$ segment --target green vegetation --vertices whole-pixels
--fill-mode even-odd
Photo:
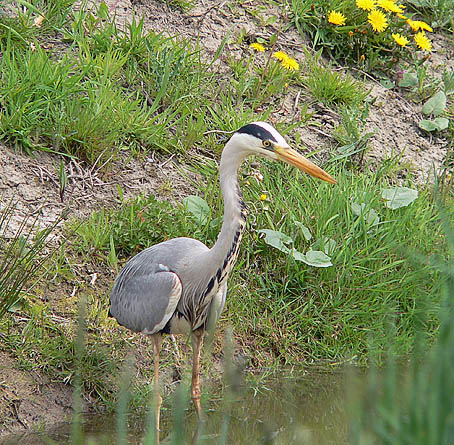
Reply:
[[[351,443],[364,445],[377,443],[384,444],[415,444],[419,445],[432,444],[449,444],[452,440],[452,421],[454,410],[452,395],[454,391],[454,382],[452,378],[452,370],[454,366],[454,339],[453,314],[454,280],[452,256],[454,252],[454,241],[452,228],[445,219],[445,227],[450,243],[450,260],[440,259],[434,262],[434,266],[444,278],[445,282],[441,291],[443,304],[440,313],[440,327],[436,344],[429,349],[424,333],[423,323],[419,325],[415,345],[415,352],[412,357],[407,378],[402,380],[402,368],[397,362],[393,348],[389,351],[388,364],[382,377],[378,376],[377,370],[372,368],[369,375],[368,389],[354,415],[351,430]],[[425,318],[421,316],[419,321],[424,322]]]
[[[26,217],[21,220],[17,228],[11,233],[10,225],[15,215],[15,203],[11,201],[3,206],[0,211],[0,252],[1,256],[0,265],[0,320],[9,311],[18,310],[24,302],[22,294],[26,286],[30,291],[44,275],[43,266],[52,254],[52,249],[49,244],[49,238],[59,221],[49,227],[40,230],[38,217]]]
[[[213,81],[209,79],[206,66],[201,62],[199,51],[193,49],[187,42],[152,33],[144,34],[142,22],[133,21],[125,32],[119,31],[107,13],[107,7],[101,3],[97,15],[79,10],[59,31],[69,44],[66,51],[55,60],[55,56],[40,46],[39,41],[35,40],[33,46],[23,47],[16,45],[11,19],[6,20],[9,31],[0,42],[3,56],[0,62],[0,95],[3,112],[0,122],[0,138],[30,151],[37,149],[48,150],[94,162],[101,157],[109,160],[126,142],[132,151],[155,148],[165,151],[186,150],[195,142],[192,138],[185,139],[180,131],[169,138],[170,128],[188,128],[195,120],[197,129],[203,131],[198,118],[205,85],[212,85]],[[36,28],[32,21],[29,28]]]
[[[304,73],[301,78],[301,82],[316,99],[327,106],[349,106],[362,103],[368,95],[368,93],[363,85],[347,73],[345,77],[328,66],[324,66],[321,62],[321,50],[314,55],[312,55],[306,50],[305,62],[302,71]]]
[[[324,147],[324,167],[340,182],[335,187],[317,182],[288,167],[259,159],[245,164],[240,182],[250,213],[238,263],[229,282],[229,297],[212,348],[218,358],[223,352],[223,331],[231,329],[252,370],[277,372],[286,364],[297,372],[304,366],[321,363],[390,364],[389,383],[382,397],[373,392],[379,413],[387,413],[374,424],[365,409],[354,428],[361,444],[363,428],[374,437],[417,431],[418,405],[434,411],[442,397],[452,363],[452,334],[442,314],[451,312],[442,297],[447,278],[440,259],[452,256],[441,221],[454,216],[453,188],[454,90],[453,73],[446,68],[442,76],[434,75],[425,58],[415,55],[415,46],[401,49],[393,33],[411,31],[388,12],[389,28],[375,32],[364,11],[350,0],[336,2],[292,0],[290,20],[251,42],[243,32],[225,37],[214,56],[208,57],[201,46],[184,39],[145,31],[143,21],[136,18],[123,30],[117,27],[104,2],[92,11],[72,9],[73,0],[20,2],[15,18],[0,14],[0,141],[13,148],[54,153],[62,202],[68,182],[64,164],[72,157],[108,173],[113,161],[149,155],[153,150],[177,156],[199,178],[191,183],[197,196],[175,203],[166,196],[140,195],[128,201],[119,186],[117,208],[99,208],[85,219],[70,219],[62,229],[67,242],[58,250],[45,244],[54,227],[39,231],[22,227],[10,241],[5,233],[14,208],[0,209],[0,324],[1,348],[15,357],[21,370],[40,370],[57,381],[74,384],[78,391],[75,406],[88,394],[95,408],[118,409],[117,430],[122,442],[126,443],[128,411],[142,416],[150,401],[151,351],[146,339],[128,334],[107,316],[109,290],[116,273],[128,258],[152,244],[178,236],[192,236],[212,246],[222,223],[222,205],[217,181],[218,155],[232,131],[253,120],[277,120],[276,127],[300,145],[300,128],[307,124],[320,129],[316,108],[328,109],[335,118],[332,128],[323,128],[333,145]],[[410,102],[420,103],[425,119],[414,124],[428,137],[445,136],[448,145],[443,170],[432,184],[418,185],[393,156],[377,166],[368,164],[365,155],[374,132],[365,130],[373,100],[366,82],[371,76]],[[425,367],[417,367],[422,355],[415,356],[407,406],[392,407],[394,357],[429,349],[435,343]],[[453,28],[447,17],[453,2],[408,2],[406,13],[443,31]],[[280,50],[287,26],[295,26],[320,52],[305,51],[304,61]],[[228,381],[222,391],[221,443],[229,443],[227,434],[233,399]],[[427,397],[428,386],[420,380],[440,362],[436,386],[440,399]],[[140,351],[141,364],[133,379],[119,363],[128,362],[132,350]],[[174,426],[182,424],[187,392],[176,393]],[[344,60],[358,62],[368,76],[335,69]],[[163,369],[169,372],[177,360],[168,347],[163,353]],[[332,10],[340,11],[353,23],[336,24],[328,19]],[[193,2],[177,0],[166,3],[185,12]],[[74,442],[81,441],[79,417],[75,417]],[[415,398],[418,388],[433,406]],[[263,29],[275,21],[260,18]],[[449,410],[449,402],[443,400],[442,409]],[[182,432],[176,427],[175,444]],[[421,431],[433,428],[421,423]]]
[[[433,33],[432,27],[421,19],[421,12],[417,8],[421,6],[420,2],[399,2],[387,0],[341,0],[334,2],[329,2],[322,0],[312,2],[305,0],[292,0],[293,20],[300,33],[308,34],[312,40],[314,48],[321,48],[326,51],[339,61],[346,61],[355,65],[359,65],[370,71],[376,71],[384,73],[395,67],[399,60],[410,60],[414,62],[418,60],[417,50],[423,50],[428,52],[432,51],[432,39],[425,32]],[[433,22],[434,26],[452,25],[448,19],[442,22]],[[452,0],[444,2],[444,7],[452,4]]]

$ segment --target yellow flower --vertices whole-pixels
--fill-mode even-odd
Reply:
[[[433,32],[433,30],[428,24],[423,21],[407,19],[406,21],[408,25],[412,28],[412,30],[416,32],[420,30],[426,30],[430,32]]]
[[[409,40],[404,36],[398,33],[394,33],[396,34],[392,34],[392,36],[396,43],[402,47],[405,47],[409,42]]]
[[[289,56],[284,52],[282,51],[277,51],[272,54],[272,57],[275,58],[281,62],[284,60],[288,59]]]
[[[285,59],[281,60],[281,66],[282,66],[288,70],[290,71],[299,70],[299,66],[298,62],[294,59],[290,57],[286,57]]]
[[[433,29],[428,24],[423,21],[417,21],[418,25],[419,25],[419,29],[425,31],[433,32]]]
[[[382,12],[378,10],[372,10],[368,15],[368,21],[371,25],[374,30],[378,32],[383,32],[388,26],[387,20],[385,14]]]
[[[261,44],[257,42],[250,44],[250,48],[254,49],[256,51],[260,52],[264,52],[265,50],[264,46]]]
[[[268,199],[267,195],[263,193],[264,194],[261,194],[259,199],[261,200],[259,201],[264,201]]]
[[[275,58],[280,61],[282,67],[286,68],[286,69],[291,71],[299,69],[299,65],[296,60],[286,54],[286,53],[282,51],[278,51],[274,53],[273,52],[272,57]]]
[[[356,0],[356,6],[361,9],[366,10],[373,10],[375,7],[376,1],[374,0]]]
[[[377,0],[377,6],[378,6],[387,11],[388,11],[401,14],[402,12],[403,14],[403,10],[401,5],[396,5],[394,1],[392,0]]]
[[[432,44],[430,40],[426,36],[424,31],[419,31],[414,37],[414,39],[417,45],[418,46],[423,50],[425,50],[429,52],[432,50]]]
[[[335,11],[331,11],[329,14],[328,18],[328,22],[332,23],[333,24],[342,26],[345,25],[346,19],[346,18],[342,13]]]

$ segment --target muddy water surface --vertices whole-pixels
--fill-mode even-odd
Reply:
[[[235,391],[226,390],[222,397],[214,395],[204,403],[206,410],[206,419],[198,444],[307,444],[316,445],[348,443],[348,416],[349,394],[359,386],[362,379],[354,371],[308,373],[296,378],[283,371],[280,377],[254,379]],[[192,436],[197,427],[198,421],[190,403],[187,399],[180,405],[181,409],[164,405],[161,414],[161,442],[170,444],[191,443]],[[85,444],[117,444],[118,440],[115,416],[98,416],[85,417],[83,427]],[[27,434],[12,436],[2,441],[3,445],[22,444],[67,444],[74,443],[71,438],[72,425],[62,424],[39,434]],[[145,443],[147,420],[129,418],[127,443],[133,444]],[[189,391],[181,391],[184,395]]]

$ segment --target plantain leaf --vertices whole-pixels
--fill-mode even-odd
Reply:
[[[418,85],[418,80],[415,74],[411,73],[403,73],[402,80],[398,82],[398,86],[401,87],[414,87]]]
[[[312,238],[312,236],[309,230],[303,223],[296,221],[295,220],[295,225],[297,225],[302,231],[303,235],[306,240],[306,241],[310,241]]]
[[[433,114],[431,115],[437,116],[441,114],[445,110],[446,106],[446,94],[442,91],[438,91],[435,95],[430,98],[422,107],[422,112],[427,115]]]
[[[309,250],[305,255],[295,249],[293,249],[292,253],[295,260],[303,262],[308,265],[315,267],[328,267],[332,266],[331,258],[322,251],[314,250]]]
[[[208,222],[210,215],[210,211],[209,207],[207,203],[204,199],[194,195],[191,195],[185,198],[184,198],[183,202],[188,211],[194,216],[196,220],[199,224],[204,225]]]
[[[418,191],[411,189],[407,187],[392,187],[394,188],[382,189],[382,196],[386,201],[386,206],[392,209],[396,209],[410,205],[418,196]]]
[[[440,131],[445,129],[448,128],[449,124],[449,119],[442,117],[438,117],[433,120],[429,120],[425,119],[421,121],[420,120],[419,127],[422,129],[429,132],[434,131]]]
[[[366,204],[364,203],[359,204],[355,202],[352,202],[351,206],[353,214],[357,216],[363,217],[367,224],[373,226],[379,224],[380,220],[380,219],[376,212],[373,208],[366,208]]]
[[[275,231],[270,229],[263,229],[258,232],[266,235],[264,239],[265,243],[273,247],[274,247],[283,252],[288,253],[290,252],[290,249],[284,244],[288,244],[292,242],[292,240],[290,237],[279,231]]]

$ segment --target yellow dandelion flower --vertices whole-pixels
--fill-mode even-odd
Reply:
[[[426,30],[430,32],[433,32],[433,30],[428,24],[423,21],[407,19],[406,21],[408,25],[412,28],[412,30],[416,32],[420,30],[424,31]]]
[[[400,14],[404,12],[401,5],[396,5],[394,1],[392,0],[377,0],[377,6],[380,7],[386,11],[388,11]]]
[[[376,1],[374,0],[356,0],[356,6],[361,9],[369,11],[375,9]]]
[[[409,40],[404,36],[398,33],[393,33],[392,36],[396,43],[402,47],[405,47],[409,42]]]
[[[346,17],[341,13],[336,11],[331,11],[329,14],[328,18],[328,22],[332,23],[333,24],[342,26],[345,25],[346,21]]]
[[[281,66],[282,66],[288,70],[291,71],[295,71],[299,70],[299,66],[298,62],[294,59],[288,56],[285,59],[281,60]]]
[[[375,31],[379,32],[383,32],[388,26],[387,19],[384,13],[378,10],[372,10],[368,15],[368,21],[374,30]]]
[[[433,30],[430,25],[429,25],[423,21],[417,21],[418,25],[419,25],[419,29],[425,31],[433,32]]]
[[[430,40],[426,36],[424,31],[419,31],[414,37],[414,39],[418,47],[429,52],[432,50],[432,44]]]
[[[275,58],[281,62],[289,58],[289,57],[285,52],[281,51],[277,51],[272,54],[272,57]]]
[[[259,200],[262,201],[264,201],[268,199],[268,196],[264,193],[263,192],[260,196]]]
[[[261,44],[257,42],[250,44],[250,48],[251,48],[256,51],[260,52],[264,52],[265,51],[265,47]]]

